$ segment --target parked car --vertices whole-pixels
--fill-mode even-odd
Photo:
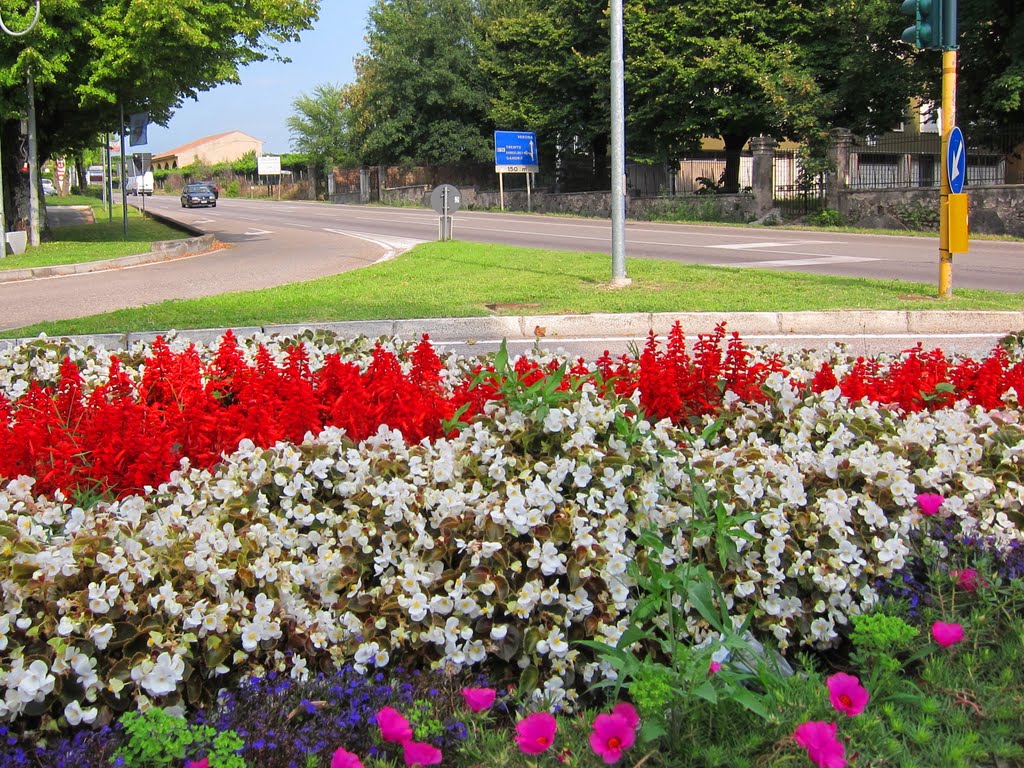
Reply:
[[[58,195],[58,192],[53,183],[49,178],[41,178],[41,185],[44,196]]]
[[[186,186],[183,191],[181,197],[181,206],[184,208],[190,208],[198,206],[205,206],[216,207],[217,203],[217,198],[208,185],[201,183],[193,183]]]

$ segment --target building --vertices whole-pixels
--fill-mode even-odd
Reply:
[[[213,165],[219,163],[236,161],[252,150],[258,156],[262,155],[264,142],[240,131],[231,131],[205,137],[152,157],[152,166],[153,170],[170,170],[188,166],[198,162]]]

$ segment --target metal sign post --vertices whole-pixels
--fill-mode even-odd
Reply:
[[[449,184],[443,184],[436,187],[431,194],[431,207],[440,215],[439,224],[439,241],[448,241],[452,239],[452,215],[461,208],[461,191],[456,187]]]

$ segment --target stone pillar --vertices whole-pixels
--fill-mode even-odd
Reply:
[[[845,197],[841,193],[849,189],[850,185],[851,150],[853,142],[853,134],[849,129],[841,128],[834,128],[830,132],[829,158],[832,168],[826,176],[826,206],[844,215]]]
[[[371,202],[370,181],[370,169],[366,166],[361,166],[359,172],[360,198],[360,203],[365,204]]]
[[[760,136],[750,139],[751,150],[753,154],[752,183],[757,218],[761,218],[771,211],[774,206],[774,152],[777,142],[772,137]]]

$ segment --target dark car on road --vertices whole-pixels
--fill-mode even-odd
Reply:
[[[215,182],[211,181],[204,181],[200,182],[196,182],[204,185],[208,187],[213,193],[215,198],[219,200],[219,187]]]
[[[190,208],[198,206],[207,206],[216,207],[217,203],[217,197],[207,184],[198,183],[186,185],[181,196],[181,206],[184,208]]]

